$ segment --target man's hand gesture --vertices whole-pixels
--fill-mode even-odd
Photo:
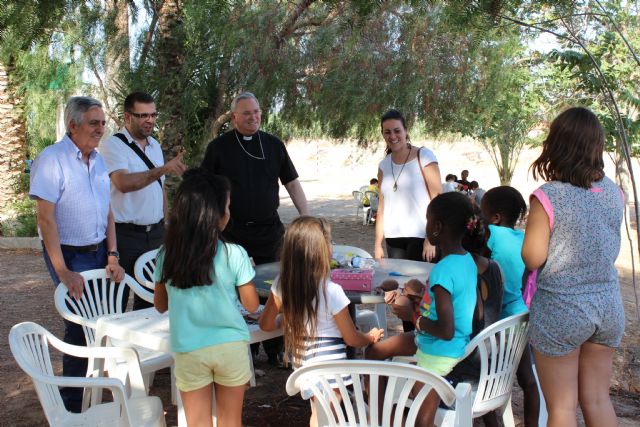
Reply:
[[[167,175],[181,176],[185,171],[188,167],[182,162],[185,150],[181,150],[174,158],[165,163],[164,168],[164,174]]]

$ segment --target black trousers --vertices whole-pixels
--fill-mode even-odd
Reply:
[[[258,265],[277,261],[284,231],[284,225],[276,218],[273,224],[257,224],[249,225],[233,224],[226,229],[223,234],[227,241],[241,245],[245,249],[256,265]],[[283,351],[283,337],[277,337],[262,342],[264,350],[268,357],[270,363],[278,363],[278,354]],[[251,345],[252,352],[255,356],[259,350],[259,342]],[[260,297],[260,303],[265,304],[268,298]]]
[[[408,238],[387,238],[385,239],[387,250],[387,257],[395,259],[405,259],[419,261],[423,261],[422,255],[424,242],[424,238],[406,237]],[[402,321],[404,332],[414,331],[415,327],[413,322],[407,321]]]
[[[159,226],[148,232],[140,230],[134,230],[129,227],[116,223],[116,233],[118,250],[120,254],[120,258],[119,263],[128,275],[135,279],[134,266],[137,259],[146,252],[156,249],[163,243],[164,233],[164,226]],[[152,307],[153,305],[134,294],[133,310],[137,310]],[[129,288],[126,287],[124,297],[125,305],[128,300],[129,292]]]

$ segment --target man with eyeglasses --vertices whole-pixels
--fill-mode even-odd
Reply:
[[[61,282],[67,287],[70,297],[79,298],[83,296],[84,280],[80,273],[89,270],[105,268],[107,275],[118,283],[124,278],[124,271],[118,261],[115,228],[109,200],[109,179],[103,159],[96,149],[104,133],[105,116],[100,102],[90,97],[78,96],[69,99],[65,107],[64,116],[66,134],[60,141],[44,149],[34,161],[31,169],[29,196],[37,202],[38,232],[42,243],[44,260],[55,287]],[[64,355],[62,361],[64,376],[84,377],[87,372],[87,359]],[[61,388],[61,395],[66,408],[72,412],[81,412],[83,388]],[[83,329],[79,324],[64,319],[64,342],[82,346],[86,345]]]
[[[256,265],[276,261],[278,252],[284,232],[284,227],[278,215],[279,199],[279,180],[284,186],[301,216],[308,214],[307,199],[299,182],[297,172],[283,142],[273,135],[259,130],[261,123],[261,110],[256,96],[249,92],[244,92],[234,98],[231,104],[231,119],[232,129],[209,143],[201,166],[216,174],[226,176],[230,181],[232,186],[230,207],[231,219],[223,233],[224,237],[229,241],[243,246]],[[267,343],[265,350],[271,363],[277,363],[277,346],[270,347]]]
[[[103,142],[100,149],[105,161],[111,182],[111,202],[116,225],[120,262],[129,276],[134,277],[134,264],[138,257],[144,253],[157,248],[162,244],[164,233],[164,221],[168,214],[167,194],[164,185],[165,175],[181,176],[187,167],[182,163],[183,152],[165,163],[160,143],[152,137],[158,113],[152,96],[142,92],[133,92],[126,97],[124,103],[124,128]],[[134,295],[134,310],[150,307],[154,305]]]

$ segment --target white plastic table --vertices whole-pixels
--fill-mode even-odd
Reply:
[[[435,264],[417,261],[398,259],[383,258],[376,261],[371,292],[346,292],[347,296],[353,304],[376,304],[376,312],[379,323],[387,334],[386,325],[386,308],[383,294],[376,291],[376,288],[384,281],[388,279],[393,279],[399,282],[400,286],[403,287],[404,283],[412,279],[417,279],[424,283],[426,282],[432,269]],[[263,264],[255,266],[256,276],[254,280],[258,294],[262,297],[268,297],[270,292],[270,283],[279,273],[280,264],[276,262],[272,263]]]
[[[108,339],[120,340],[134,343],[138,346],[157,351],[171,353],[168,312],[162,314],[153,308],[146,309],[105,316],[97,319],[96,344],[101,346],[106,345]],[[250,335],[250,343],[255,343],[283,335],[281,328],[271,332],[262,331],[257,324],[248,324]],[[187,426],[186,419],[179,392],[177,396],[178,426]],[[213,404],[215,405],[215,395]]]

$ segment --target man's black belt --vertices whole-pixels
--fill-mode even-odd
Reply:
[[[60,246],[62,250],[74,252],[78,253],[82,253],[97,252],[102,242],[100,243],[91,245],[81,246],[77,246],[67,245],[61,244]]]
[[[158,223],[154,224],[146,225],[139,225],[131,223],[116,223],[116,227],[122,229],[139,232],[144,232],[148,233],[164,225],[164,219],[161,219]]]

